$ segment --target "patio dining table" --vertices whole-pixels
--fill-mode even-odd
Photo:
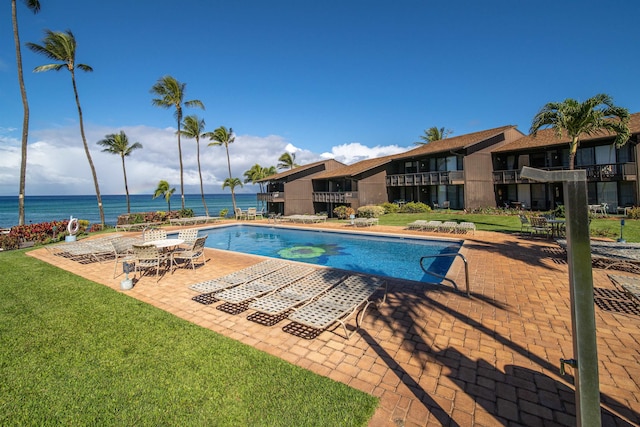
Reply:
[[[564,234],[563,232],[565,228],[566,222],[566,220],[554,219],[549,219],[551,220],[547,220],[547,223],[551,225],[552,229],[552,236],[559,237],[560,237]]]
[[[171,238],[166,238],[168,239],[163,239],[145,242],[144,244],[149,246],[153,245],[162,250],[163,254],[168,255],[167,260],[169,266],[171,262],[170,255],[177,247],[185,242],[185,239]]]

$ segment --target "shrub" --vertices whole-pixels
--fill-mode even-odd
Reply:
[[[20,239],[16,236],[8,234],[4,234],[0,235],[0,249],[4,250],[8,250],[17,249],[20,247]]]
[[[358,217],[367,218],[375,218],[379,217],[385,213],[385,209],[382,206],[368,205],[357,208]]]
[[[399,211],[403,213],[426,213],[431,211],[431,207],[421,202],[408,202],[401,207]]]
[[[385,215],[386,214],[391,214],[396,213],[398,212],[400,208],[398,204],[388,202],[384,202],[381,206],[384,210]]]
[[[640,219],[640,208],[638,207],[634,207],[627,210],[627,218],[632,219]]]
[[[190,218],[194,217],[194,213],[193,209],[189,208],[184,208],[179,211],[179,217],[182,218]]]
[[[340,219],[346,219],[350,217],[350,215],[351,215],[355,214],[355,210],[353,208],[342,205],[335,208],[334,207],[333,213]]]
[[[228,208],[224,208],[226,209],[221,209],[219,212],[219,216],[223,218],[226,218],[227,214],[228,214],[229,210]]]

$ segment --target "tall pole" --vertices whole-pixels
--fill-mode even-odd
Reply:
[[[577,426],[601,426],[601,418],[597,348],[590,241],[586,174],[585,170],[555,171],[544,171],[524,166],[520,177],[542,182],[563,182],[567,239],[567,255],[569,271],[569,285],[572,319],[573,359],[561,359],[560,372],[564,373],[564,365],[568,364],[574,367]]]

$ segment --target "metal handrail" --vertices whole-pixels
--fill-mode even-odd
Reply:
[[[460,253],[448,253],[444,254],[429,255],[421,257],[420,262],[420,266],[423,271],[427,274],[443,279],[451,281],[457,289],[457,285],[451,280],[446,278],[446,277],[433,272],[428,271],[423,265],[423,260],[429,258],[446,257],[450,257],[459,256],[463,260],[465,269],[466,293],[468,297],[470,297],[469,276],[468,266],[468,262],[464,256]]]

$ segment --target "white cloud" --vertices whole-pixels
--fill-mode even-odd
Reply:
[[[380,157],[400,153],[408,150],[406,147],[402,147],[395,145],[368,147],[356,142],[334,146],[330,152],[322,153],[320,156],[325,159],[333,158],[345,164],[350,164],[367,159]]]
[[[180,192],[180,179],[175,128],[154,128],[143,125],[119,128],[89,125],[85,127],[87,139],[102,194],[124,194],[124,181],[120,156],[102,152],[96,142],[109,134],[125,131],[131,144],[138,141],[144,146],[125,158],[128,186],[131,194],[152,194],[160,180],[166,180]],[[27,179],[27,195],[58,194],[95,194],[94,185],[78,127],[70,126],[31,132],[28,154]],[[358,143],[345,144],[334,147],[330,153],[319,154],[293,145],[283,137],[276,135],[261,136],[247,135],[236,135],[235,142],[229,145],[229,156],[233,176],[245,181],[243,174],[256,163],[265,166],[277,166],[279,156],[286,151],[295,153],[297,163],[303,165],[326,158],[334,158],[345,163],[401,152],[407,149],[396,146],[378,146],[371,148]],[[222,182],[228,177],[227,154],[224,146],[208,146],[209,140],[200,140],[200,160],[205,193],[223,193]],[[15,195],[18,191],[20,159],[20,143],[18,139],[0,135],[0,195]],[[185,193],[197,195],[200,191],[195,140],[181,138],[183,161]],[[257,192],[257,187],[247,183],[239,192]]]

